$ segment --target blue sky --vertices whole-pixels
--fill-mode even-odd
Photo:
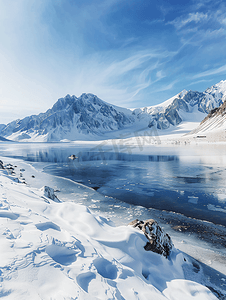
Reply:
[[[0,123],[7,123],[15,119],[46,111],[60,98],[68,94],[79,96],[84,92],[96,94],[99,98],[116,105],[133,108],[154,105],[162,102],[185,89],[203,91],[208,87],[226,78],[226,5],[224,1],[193,0],[189,1],[169,0],[69,0],[0,0]]]

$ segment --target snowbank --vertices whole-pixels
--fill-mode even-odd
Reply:
[[[48,198],[48,194],[39,189],[29,187],[22,183],[17,183],[4,169],[0,171],[0,252],[0,296],[9,299],[153,299],[195,299],[200,300],[217,299],[207,288],[197,283],[185,279],[185,273],[192,272],[193,266],[188,257],[182,252],[174,248],[168,258],[161,255],[144,249],[147,239],[141,231],[131,226],[123,226],[115,227],[104,218],[93,215],[87,207],[70,202],[57,202]]]

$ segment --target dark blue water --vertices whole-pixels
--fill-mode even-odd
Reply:
[[[73,145],[69,144],[61,145],[48,144],[42,145],[38,144],[28,145],[6,146],[0,147],[0,154],[6,156],[21,158],[27,161],[34,162],[40,161],[46,163],[44,171],[51,174],[72,179],[93,188],[102,194],[114,197],[125,202],[136,205],[181,213],[187,216],[209,221],[226,226],[226,157],[224,153],[224,148],[220,147],[207,152],[205,148],[158,148],[153,146],[146,148],[144,152],[130,153],[125,153],[115,152],[108,148],[97,151],[97,147]],[[69,159],[70,154],[74,154],[78,157],[74,160]]]

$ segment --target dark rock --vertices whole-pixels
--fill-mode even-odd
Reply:
[[[218,299],[222,299],[222,300],[226,299],[224,294],[220,293],[222,292],[216,290],[216,288],[214,288],[211,286],[206,285],[206,286]]]
[[[141,230],[142,230],[148,241],[144,247],[145,251],[152,251],[156,253],[160,254],[168,258],[170,254],[173,246],[173,244],[169,235],[162,230],[162,229],[155,220],[151,219],[144,221],[140,221],[137,219],[133,221],[128,224],[130,225]]]
[[[0,169],[4,169],[3,163],[0,159]]]
[[[224,101],[222,105],[220,107],[212,109],[210,112],[203,120],[200,124],[200,125],[204,123],[208,120],[214,117],[219,116],[224,116],[226,113],[226,101]]]
[[[78,158],[79,157],[75,157],[77,156],[73,154],[67,158],[70,158],[68,159],[74,160]]]
[[[41,189],[41,192],[42,190],[44,196],[56,202],[60,202],[60,201],[54,193],[54,189],[51,188],[47,186],[43,186]]]

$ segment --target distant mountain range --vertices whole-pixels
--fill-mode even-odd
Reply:
[[[54,104],[52,108],[43,113],[36,115],[29,116],[21,120],[16,120],[6,125],[0,125],[0,136],[9,139],[17,141],[40,141],[83,140],[105,139],[119,136],[124,131],[153,127],[160,130],[177,128],[178,125],[186,121],[193,122],[199,122],[205,118],[207,114],[222,105],[226,97],[226,81],[222,81],[203,92],[189,91],[185,90],[161,104],[153,106],[135,109],[128,109],[115,106],[103,101],[93,94],[83,94],[79,97],[67,95],[66,97],[60,99]]]

